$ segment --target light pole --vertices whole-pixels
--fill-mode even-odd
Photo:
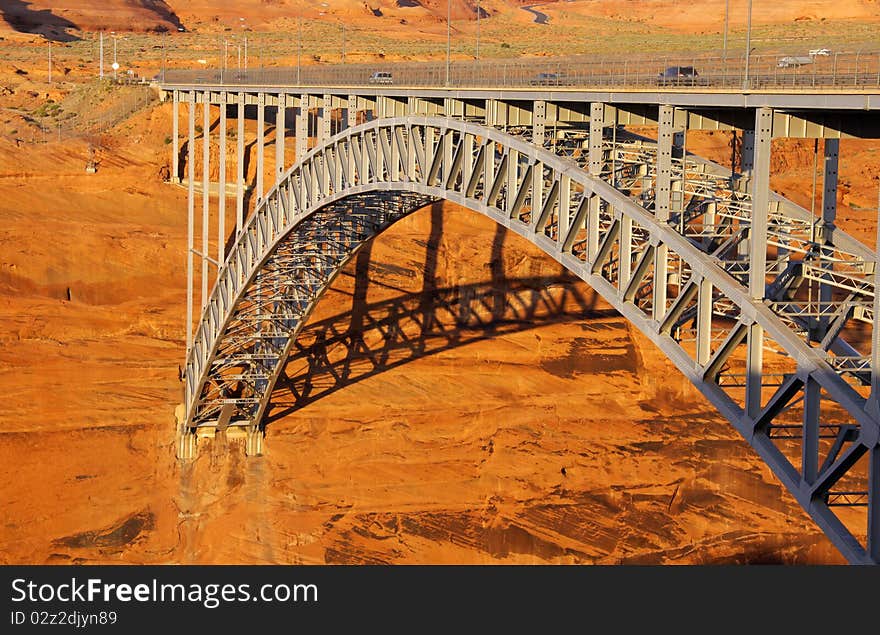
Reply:
[[[729,0],[725,0],[725,5],[724,29],[723,38],[723,59],[726,63],[727,53],[728,27],[729,21]]]
[[[103,31],[99,31],[99,79],[104,79],[104,54],[103,35]]]
[[[476,47],[475,56],[477,61],[479,61],[480,55],[480,20],[481,14],[480,4],[479,0],[477,0],[476,5]]]
[[[748,0],[747,28],[746,49],[745,71],[744,74],[743,89],[747,89],[749,85],[749,75],[750,57],[751,49],[750,45],[751,35],[752,7],[752,0]]]
[[[117,59],[117,36],[115,31],[111,31],[111,35],[113,39],[113,64],[112,62],[113,76],[114,80],[118,79],[117,78],[117,73],[119,66]]]
[[[302,45],[302,16],[300,15],[298,19],[298,41],[297,64],[297,84],[300,85],[301,81],[301,67]]]
[[[162,43],[163,60],[162,71],[162,76],[163,82],[165,79],[167,64],[167,31],[163,32]]]
[[[48,42],[48,83],[51,84],[52,80],[52,58],[51,39]]]
[[[450,79],[450,65],[451,43],[451,4],[450,0],[447,0],[447,37],[446,58],[446,62],[445,85],[448,86]]]
[[[346,34],[345,23],[343,22],[341,23],[342,35],[342,42],[341,59],[341,63],[345,65],[346,45]]]

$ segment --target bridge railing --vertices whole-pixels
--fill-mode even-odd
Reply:
[[[880,50],[832,51],[826,55],[792,54],[750,55],[680,54],[657,56],[633,55],[615,58],[584,56],[479,60],[446,64],[442,62],[394,62],[365,64],[309,65],[241,70],[236,68],[197,70],[166,70],[156,78],[160,83],[182,85],[302,86],[361,86],[374,85],[370,78],[375,71],[391,72],[393,85],[409,87],[511,88],[600,87],[645,89],[666,88],[777,89],[852,88],[880,88]],[[671,67],[693,67],[697,76],[661,77],[660,73]]]

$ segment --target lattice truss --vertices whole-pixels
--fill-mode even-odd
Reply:
[[[407,117],[373,121],[344,131],[312,150],[282,178],[249,219],[227,258],[197,330],[185,370],[186,418],[180,434],[192,435],[198,428],[236,426],[259,432],[274,387],[313,305],[359,246],[403,216],[438,199],[450,200],[485,214],[533,242],[591,286],[662,349],[758,452],[786,487],[851,562],[880,561],[878,501],[880,458],[876,444],[877,417],[866,409],[871,381],[871,322],[873,315],[875,257],[855,240],[814,220],[810,213],[775,195],[770,201],[765,299],[753,301],[748,292],[751,203],[747,182],[719,166],[680,152],[672,157],[668,219],[655,214],[658,143],[611,128],[591,148],[588,130],[572,129],[534,140],[532,128],[499,130],[459,120]]]

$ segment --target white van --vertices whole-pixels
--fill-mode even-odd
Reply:
[[[387,72],[375,71],[369,78],[369,83],[374,84],[393,84],[392,75],[390,72]]]

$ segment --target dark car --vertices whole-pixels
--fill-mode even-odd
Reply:
[[[559,73],[547,72],[537,73],[537,75],[529,81],[530,85],[537,86],[555,86],[566,85],[569,83],[565,76]]]
[[[698,71],[692,66],[670,66],[658,74],[657,80],[657,84],[661,86],[674,85],[685,85],[692,86],[700,83]]]

